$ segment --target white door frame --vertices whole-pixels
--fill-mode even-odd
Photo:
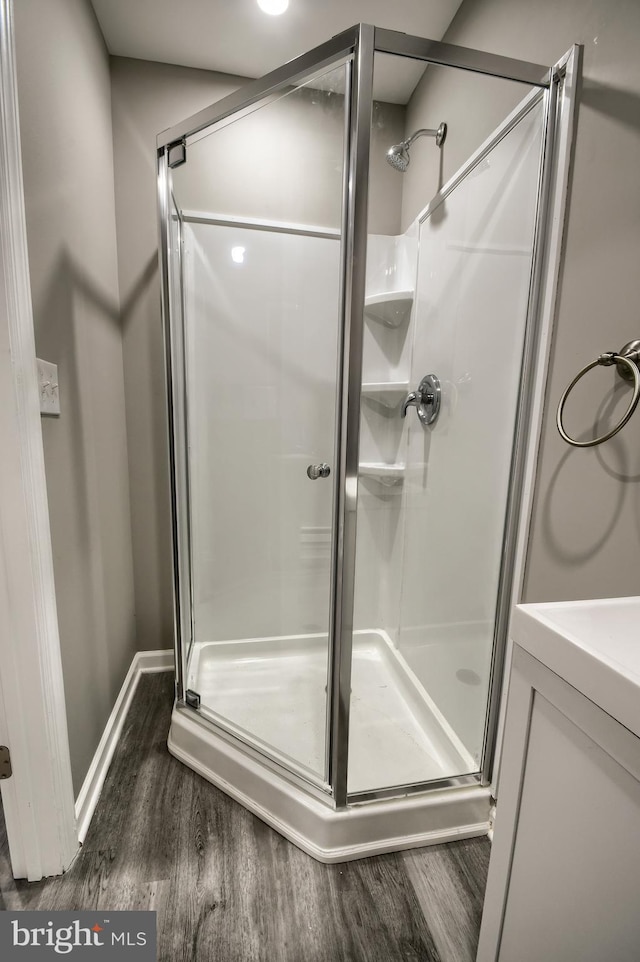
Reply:
[[[38,879],[65,871],[78,850],[55,592],[39,404],[23,190],[13,30],[12,0],[0,0],[0,448],[2,455],[0,462],[0,744],[10,746],[13,776],[0,782],[13,873],[16,878]]]

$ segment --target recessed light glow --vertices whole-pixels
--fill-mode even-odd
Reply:
[[[231,249],[232,260],[236,263],[240,264],[244,262],[244,257],[246,248],[242,246],[236,246]]]
[[[279,15],[285,12],[289,4],[289,0],[257,0],[259,7],[266,13],[272,15]]]

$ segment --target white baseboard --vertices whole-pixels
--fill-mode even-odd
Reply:
[[[79,843],[83,843],[94,812],[118,741],[139,680],[142,673],[167,671],[174,669],[174,654],[172,649],[167,650],[139,651],[135,654],[107,723],[76,801],[75,808]]]

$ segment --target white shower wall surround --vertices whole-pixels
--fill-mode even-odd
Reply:
[[[366,284],[367,302],[380,296],[409,295],[411,299],[399,302],[392,327],[371,315],[385,309],[385,301],[366,311],[363,339],[363,362],[360,431],[360,463],[366,465],[397,465],[397,476],[386,477],[373,469],[368,476],[361,470],[358,498],[358,522],[354,611],[354,623],[357,628],[377,625],[396,643],[398,634],[400,591],[402,576],[402,476],[405,469],[406,447],[404,427],[400,417],[400,403],[409,390],[411,359],[411,338],[417,252],[417,232],[415,226],[402,235],[369,234],[368,240]],[[386,385],[397,385],[397,390],[386,393],[381,388]]]

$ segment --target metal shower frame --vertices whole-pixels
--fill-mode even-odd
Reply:
[[[170,325],[169,247],[171,207],[169,168],[182,162],[188,138],[214,126],[223,126],[264,103],[282,96],[292,85],[346,63],[347,83],[345,101],[347,131],[343,190],[340,343],[332,553],[326,782],[317,783],[303,772],[247,743],[239,734],[214,724],[216,732],[285,777],[340,808],[353,803],[472,783],[487,785],[491,780],[512,589],[512,571],[516,548],[518,510],[522,491],[536,345],[536,329],[544,256],[545,225],[552,172],[552,149],[559,89],[566,57],[553,68],[408,35],[360,23],[157,136],[160,251],[167,379],[172,510],[177,710],[193,712],[185,703],[187,633],[191,631],[191,555],[188,523],[179,511],[187,480],[185,388],[178,360],[182,353],[181,332]],[[483,756],[479,774],[348,795],[347,785],[358,482],[358,463],[371,117],[373,100],[374,54],[385,53],[498,77],[546,90],[543,158],[539,189],[536,236],[527,320],[527,338],[512,463]],[[200,715],[204,726],[214,723]]]

